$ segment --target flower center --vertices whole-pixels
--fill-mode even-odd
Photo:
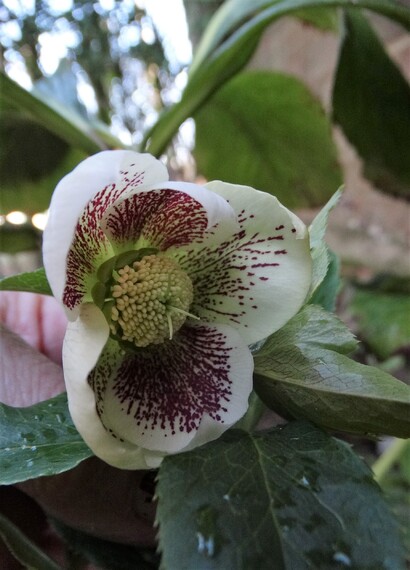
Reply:
[[[193,288],[191,280],[174,260],[154,255],[148,255],[112,273],[113,277],[111,289],[111,296],[114,300],[111,310],[111,321],[110,325],[111,333],[121,340],[130,342],[139,347],[145,347],[151,344],[159,344],[172,337],[174,333],[180,329],[189,314],[188,311],[193,299]]]

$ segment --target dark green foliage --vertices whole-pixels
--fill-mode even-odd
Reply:
[[[394,194],[408,197],[410,193],[410,87],[401,73],[387,55],[381,43],[364,17],[358,11],[348,10],[345,13],[345,32],[340,53],[333,92],[333,116],[335,121],[341,125],[346,135],[364,159],[364,174],[382,190]]]
[[[52,475],[69,470],[88,457],[92,456],[92,452],[86,445],[74,426],[68,411],[66,393],[49,400],[26,408],[13,408],[0,403],[0,484],[12,484],[45,475]]]
[[[195,114],[196,130],[196,141],[195,154],[200,172],[210,179],[220,179],[229,182],[247,185],[272,193],[288,207],[316,206],[325,203],[341,184],[341,178],[329,124],[320,105],[297,79],[282,74],[260,71],[240,73],[227,83]]]
[[[160,469],[157,493],[160,548],[163,556],[163,568],[167,570],[273,570],[303,570],[311,568],[325,570],[346,568],[404,570],[404,560],[397,527],[369,470],[346,445],[330,437],[318,429],[303,422],[293,422],[285,427],[254,435],[238,431],[230,431],[218,440],[194,451],[166,458]]]
[[[405,438],[410,436],[410,387],[377,368],[360,364],[350,359],[347,355],[355,346],[354,337],[336,317],[314,305],[308,305],[282,329],[271,336],[255,356],[255,390],[266,405],[281,412],[283,409],[297,418],[307,418],[324,427],[336,430],[366,434],[387,434]]]
[[[0,291],[24,291],[47,295],[52,295],[52,293],[43,268],[34,271],[15,275],[0,280]]]

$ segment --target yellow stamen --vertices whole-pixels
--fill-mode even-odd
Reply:
[[[187,317],[198,318],[188,312],[193,299],[193,286],[189,277],[174,260],[156,255],[149,255],[133,263],[131,267],[127,265],[119,270],[113,272],[114,283],[111,288],[111,294],[114,304],[111,310],[111,321],[110,328],[113,334],[125,341],[131,342],[138,347],[144,347],[153,344],[159,344],[173,337],[183,324]]]
[[[197,320],[200,320],[200,317],[199,317],[181,309],[177,307],[174,307],[170,305],[168,305],[169,308],[178,312],[185,315],[186,317],[190,317]]]

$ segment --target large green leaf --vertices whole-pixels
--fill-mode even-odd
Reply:
[[[333,93],[333,112],[334,120],[341,125],[346,135],[356,148],[364,160],[364,174],[384,191],[405,196],[410,196],[410,87],[400,72],[387,55],[382,45],[366,20],[359,12],[350,10],[345,12],[345,32],[340,53]]]
[[[52,295],[52,293],[44,269],[42,268],[35,271],[18,274],[4,278],[0,280],[0,291],[23,291],[36,293],[46,295]]]
[[[211,96],[229,79],[244,67],[251,57],[266,26],[282,16],[289,15],[306,8],[318,8],[352,6],[351,0],[282,0],[275,2],[242,25],[211,53],[191,75],[180,102],[164,113],[150,131],[146,134],[141,146],[148,149],[152,154],[159,156],[164,150],[181,125],[188,117],[192,117],[204,102]],[[355,0],[354,8],[367,8],[389,17],[410,28],[410,12],[406,7],[395,1],[389,0]]]
[[[265,404],[281,413],[286,412],[296,417],[306,418],[320,425],[331,429],[359,433],[387,434],[405,438],[410,436],[410,387],[377,368],[360,364],[345,356],[354,346],[353,338],[341,322],[334,316],[313,305],[308,305],[282,329],[270,337],[255,357],[255,389]]]
[[[370,290],[359,290],[355,293],[350,306],[350,311],[358,320],[360,335],[377,355],[382,359],[386,359],[398,349],[410,347],[410,296],[402,294],[386,293]]]
[[[85,459],[93,455],[82,439],[73,424],[68,411],[66,393],[49,400],[26,408],[14,408],[0,403],[0,484],[12,484],[45,475],[54,475],[71,469]]]
[[[336,153],[328,121],[320,105],[301,82],[291,76],[263,71],[250,71],[238,75],[227,83],[195,114],[196,128],[196,140],[195,155],[200,172],[210,179],[220,179],[230,182],[248,185],[273,193],[288,207],[318,206],[324,203],[341,183],[341,176],[337,163]]]
[[[163,559],[163,567],[169,570],[273,570],[340,569],[345,568],[404,570],[405,566],[396,523],[393,519],[369,470],[353,453],[348,446],[330,437],[318,429],[304,422],[293,422],[282,428],[259,434],[253,434],[232,430],[218,440],[191,452],[167,457],[160,468],[157,489],[158,503],[159,541]]]
[[[88,154],[97,152],[112,145],[122,146],[120,142],[102,128],[96,129],[88,121],[71,109],[66,107],[57,101],[34,90],[30,92],[23,88],[3,73],[0,73],[0,101],[8,107],[18,108],[41,125],[75,148],[79,149]]]

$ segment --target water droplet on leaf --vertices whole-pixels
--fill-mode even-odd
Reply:
[[[213,538],[211,537],[206,540],[204,536],[201,533],[197,532],[198,546],[198,553],[206,556],[211,557],[214,555],[215,551],[215,546]]]
[[[199,509],[196,514],[197,532],[196,534],[198,542],[198,553],[202,554],[208,557],[214,556],[216,549],[215,543],[216,535],[216,521],[217,515],[216,510],[209,506],[206,506]]]
[[[350,567],[352,563],[350,557],[345,554],[346,553],[340,552],[336,552],[333,556],[333,560],[343,565],[343,566]]]

